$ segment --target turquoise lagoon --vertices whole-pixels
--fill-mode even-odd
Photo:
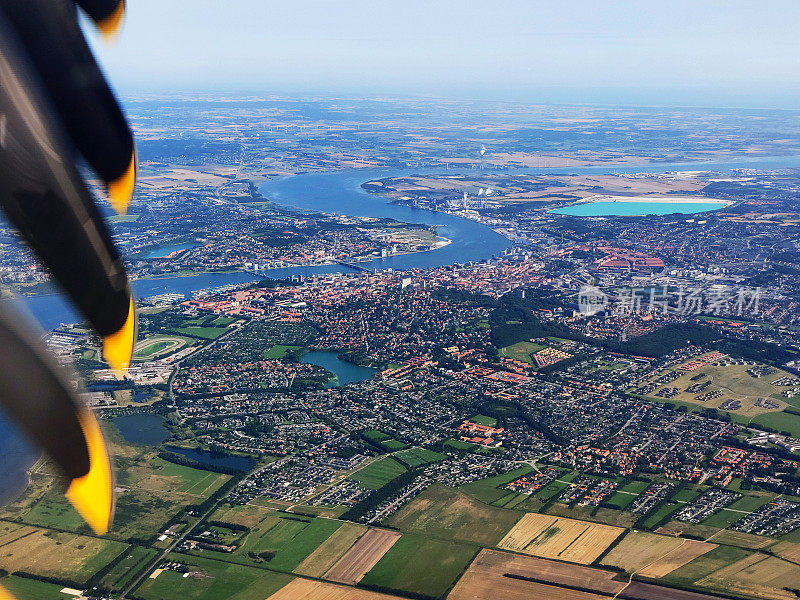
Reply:
[[[573,216],[637,216],[683,214],[696,214],[720,209],[725,207],[727,203],[722,201],[716,202],[644,201],[593,201],[568,206],[548,211],[552,213]]]

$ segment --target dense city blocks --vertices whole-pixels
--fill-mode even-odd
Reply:
[[[141,176],[127,216],[106,216],[129,268],[139,309],[138,338],[130,371],[119,380],[102,360],[100,342],[54,291],[48,276],[10,227],[0,229],[0,279],[44,326],[47,348],[84,378],[85,398],[104,425],[115,467],[116,516],[110,533],[97,537],[66,502],[57,468],[45,457],[21,456],[0,514],[0,582],[21,599],[64,600],[76,596],[138,600],[321,600],[597,598],[696,600],[725,598],[793,600],[800,592],[800,133],[794,113],[783,111],[548,106],[416,99],[210,98],[130,97],[125,104],[138,140]]]

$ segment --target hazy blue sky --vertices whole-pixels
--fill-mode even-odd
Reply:
[[[120,91],[147,89],[350,92],[454,95],[554,102],[774,106],[800,108],[800,3],[796,0],[505,0],[472,1],[404,0],[128,0],[128,19],[119,41],[112,47],[97,46],[98,55]]]

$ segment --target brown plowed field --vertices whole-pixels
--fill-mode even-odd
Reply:
[[[354,584],[360,581],[364,576],[383,556],[396,542],[400,538],[401,534],[397,532],[381,529],[369,529],[328,571],[323,578],[342,583]]]
[[[448,596],[449,600],[605,600],[624,587],[623,583],[611,581],[614,573],[530,557],[489,550],[483,550],[473,562]],[[540,583],[545,580],[562,583],[576,587],[596,588],[604,590],[604,594],[597,594]],[[528,581],[506,577],[506,572],[534,578],[540,581]]]

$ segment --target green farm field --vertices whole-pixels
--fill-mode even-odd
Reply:
[[[406,533],[399,539],[361,581],[362,585],[373,586],[436,598],[443,597],[452,587],[478,552],[478,546],[428,538],[418,535]]]
[[[293,576],[248,566],[180,554],[170,554],[168,559],[188,564],[196,575],[186,577],[174,571],[163,571],[155,579],[147,578],[134,594],[144,600],[174,600],[178,598],[185,600],[263,600],[291,581]]]
[[[616,493],[611,496],[607,503],[611,507],[619,510],[623,510],[629,506],[636,498],[640,494],[648,487],[649,482],[645,481],[635,480],[618,489]]]
[[[0,585],[2,585],[18,599],[33,600],[69,600],[73,597],[68,596],[61,592],[63,586],[47,582],[11,575],[0,580]]]
[[[500,355],[516,360],[518,360],[533,365],[534,361],[530,355],[545,348],[546,346],[526,341],[522,341],[500,349]]]
[[[436,537],[474,543],[486,546],[495,546],[523,515],[522,511],[510,510],[489,506],[460,491],[440,485],[434,484],[411,502],[392,515],[388,521],[389,525],[402,531],[414,531]]]
[[[233,553],[210,551],[197,551],[197,555],[250,566],[263,567],[279,571],[292,572],[313,552],[338,530],[343,522],[332,519],[297,516],[269,511],[264,518],[243,537],[240,547]]]
[[[350,478],[356,481],[361,485],[369,489],[378,489],[393,479],[407,470],[402,464],[390,457],[384,457],[370,463],[366,466],[351,475]]]

